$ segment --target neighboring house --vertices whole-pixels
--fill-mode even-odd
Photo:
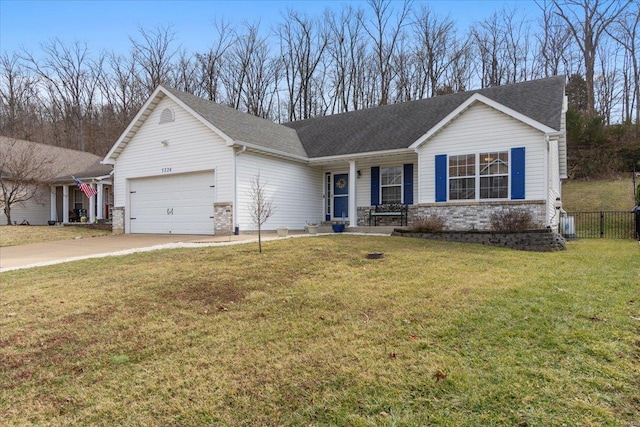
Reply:
[[[565,78],[561,76],[321,117],[279,125],[165,86],[157,88],[102,162],[114,165],[114,232],[223,234],[256,229],[250,218],[250,186],[258,174],[276,211],[262,228],[273,229],[282,226],[300,230],[309,222],[345,220],[349,226],[367,225],[370,208],[379,204],[400,203],[409,205],[409,223],[418,216],[437,215],[444,218],[448,229],[488,229],[492,214],[505,208],[526,209],[542,224],[557,228],[556,200],[561,194],[561,180],[566,178],[565,97]]]
[[[47,180],[47,186],[39,191],[35,197],[23,203],[12,204],[11,215],[14,224],[28,223],[32,225],[45,225],[50,221],[65,223],[80,221],[81,217],[85,215],[87,221],[106,220],[110,219],[110,207],[112,203],[112,167],[101,163],[102,158],[94,154],[45,144],[5,137],[0,137],[0,142],[4,149],[23,150],[34,155],[51,160],[49,167],[51,176]],[[95,189],[98,193],[90,199],[84,196],[71,176],[74,176]],[[0,209],[0,224],[5,225],[8,219]],[[11,176],[3,177],[10,180]]]

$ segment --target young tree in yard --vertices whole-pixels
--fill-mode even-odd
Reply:
[[[258,228],[259,246],[259,252],[262,253],[261,234],[262,225],[271,217],[275,210],[272,200],[268,196],[266,192],[266,183],[261,182],[260,175],[259,172],[252,181],[249,193],[250,200],[249,207],[249,211],[254,225]]]
[[[46,180],[56,175],[53,169],[54,159],[39,152],[35,143],[8,138],[0,137],[0,205],[7,219],[7,225],[11,225],[11,209],[13,205],[33,200],[41,203],[42,190],[48,188]]]

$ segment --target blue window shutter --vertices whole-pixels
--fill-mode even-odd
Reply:
[[[380,167],[376,166],[371,168],[371,205],[375,206],[379,205],[380,189],[379,191],[380,185]]]
[[[511,199],[518,200],[525,199],[525,148],[523,147],[511,149]]]
[[[447,155],[435,155],[435,202],[445,202],[447,199]]]
[[[403,164],[403,176],[404,204],[413,204],[413,163]]]

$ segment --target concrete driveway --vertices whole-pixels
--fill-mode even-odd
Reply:
[[[126,235],[95,237],[33,244],[0,248],[0,272],[54,264],[90,258],[118,255],[125,255],[130,253],[182,247],[196,247],[243,243],[257,241],[257,235],[249,234],[219,237],[217,236],[187,235],[126,234]],[[263,240],[277,239],[276,233],[263,233]]]

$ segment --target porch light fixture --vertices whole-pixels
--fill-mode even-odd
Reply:
[[[357,178],[360,178],[361,176],[361,171],[359,170],[357,170]]]
[[[169,145],[169,141],[167,140],[162,140],[161,143],[163,147],[167,147]]]

